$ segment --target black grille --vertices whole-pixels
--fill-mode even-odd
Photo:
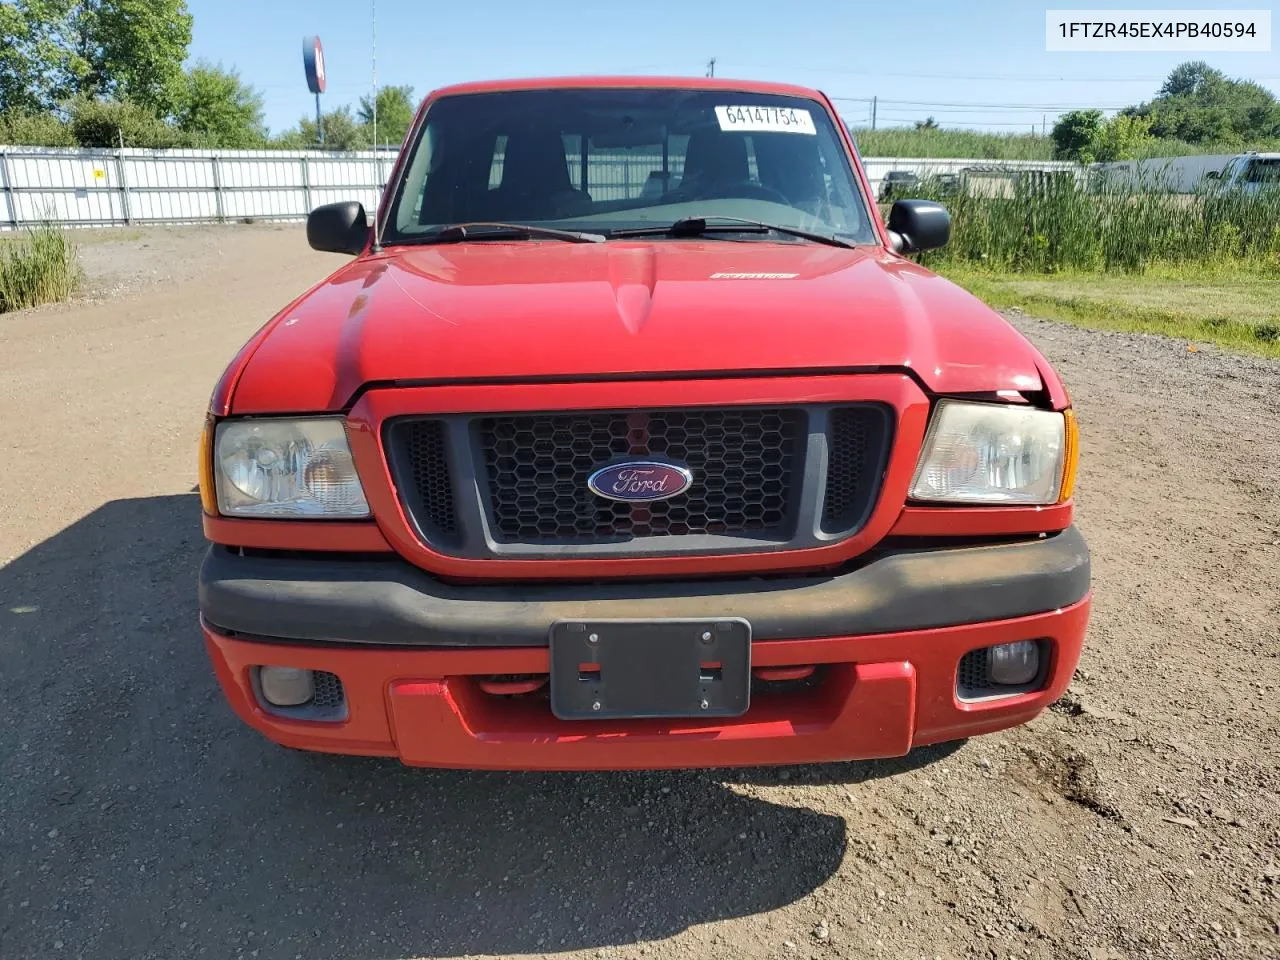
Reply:
[[[343,707],[345,700],[342,683],[336,675],[325,671],[316,671],[313,673],[314,693],[312,703],[317,709],[326,710],[335,710]]]
[[[615,541],[637,537],[747,534],[757,537],[787,537],[794,523],[793,508],[799,489],[805,427],[804,412],[794,409],[736,409],[686,410],[488,417],[479,420],[478,431],[490,495],[490,519],[494,539],[500,543]],[[631,456],[675,461],[691,470],[694,480],[688,491],[669,500],[637,504],[606,501],[588,491],[587,478],[604,464]]]
[[[407,420],[394,423],[391,427],[391,442],[387,445],[393,457],[393,467],[401,487],[401,493],[412,516],[428,541],[447,545],[456,539],[459,529],[458,518],[449,470],[445,424],[438,420]]]
[[[993,687],[988,670],[987,647],[968,652],[961,658],[958,668],[957,685],[961,696],[969,698],[978,697],[991,692]]]
[[[878,406],[839,407],[831,411],[828,438],[829,461],[827,475],[822,527],[825,532],[845,532],[861,526],[871,509],[883,469],[889,419],[884,409]]]
[[[385,424],[383,442],[394,484],[416,534],[432,547],[463,557],[666,555],[811,548],[857,532],[874,508],[892,442],[894,411],[882,403],[830,406],[735,407],[476,415],[450,414],[397,418]],[[666,461],[689,469],[693,479],[688,490],[668,500],[633,503],[614,502],[590,492],[587,480],[596,469],[631,459]],[[825,436],[825,466],[807,457]],[[802,503],[821,503],[816,516],[801,512]]]

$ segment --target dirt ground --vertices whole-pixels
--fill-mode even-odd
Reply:
[[[1069,381],[1084,430],[1079,522],[1094,551],[1095,605],[1087,651],[1067,697],[1031,725],[889,762],[726,772],[565,775],[481,774],[411,770],[392,762],[320,759],[279,750],[242,726],[223,703],[196,633],[195,577],[202,544],[194,484],[200,419],[217,374],[242,341],[281,304],[341,261],[307,250],[300,225],[138,231],[85,244],[91,298],[78,304],[0,316],[0,901],[0,958],[381,958],[564,954],[591,957],[1181,958],[1280,957],[1280,366],[1158,338],[1101,333],[1014,317]]]

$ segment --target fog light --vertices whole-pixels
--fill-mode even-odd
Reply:
[[[988,670],[991,681],[996,684],[1013,686],[1026,684],[1034,680],[1039,671],[1039,645],[1034,641],[1026,640],[997,645],[988,648]]]
[[[285,667],[265,666],[259,669],[259,682],[263,698],[271,705],[281,707],[292,707],[304,705],[314,697],[314,683],[312,671],[305,669]]]

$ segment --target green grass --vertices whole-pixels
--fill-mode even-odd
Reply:
[[[952,212],[952,241],[945,249],[922,256],[923,262],[997,308],[1019,307],[1029,313],[1105,329],[1158,333],[1189,341],[1204,341],[1269,357],[1280,357],[1280,189],[1250,195],[1236,190],[1211,190],[1193,195],[1177,195],[1036,175],[1014,181],[971,182],[959,194],[939,197]]]
[[[1048,160],[1053,157],[1053,143],[1049,137],[1026,134],[1002,134],[963,130],[918,130],[907,128],[856,129],[852,132],[860,154],[865,157],[893,157]]]
[[[852,131],[860,153],[865,157],[892,157],[1037,160],[1053,160],[1053,143],[1051,137],[1030,133],[996,133],[958,129],[881,128],[876,130],[857,128]],[[1266,151],[1280,150],[1280,138],[1252,142],[1227,144],[1217,143],[1189,144],[1182,141],[1151,138],[1139,144],[1135,152],[1136,158],[1185,156],[1191,154],[1232,154],[1249,150]]]
[[[1016,307],[1034,315],[1100,329],[1161,334],[1190,342],[1209,342],[1226,348],[1280,359],[1280,262],[1272,266],[1247,263],[1155,266],[1140,275],[1064,272],[1052,275],[1029,275],[986,269],[969,264],[955,263],[938,266],[938,271],[997,309]]]
[[[1145,191],[1131,185],[1080,182],[1069,175],[1025,174],[1016,179],[970,177],[966,189],[955,195],[941,195],[927,182],[913,194],[938,197],[951,211],[953,226],[952,241],[944,250],[925,256],[929,266],[964,262],[1000,271],[1032,273],[1081,272],[1140,273],[1157,264],[1214,265],[1243,261],[1272,266],[1280,256],[1280,188],[1249,195],[1239,190],[1212,189],[1193,195]]]
[[[48,303],[66,301],[80,285],[82,275],[75,247],[61,230],[49,223],[28,230],[25,236],[0,240],[0,313]]]

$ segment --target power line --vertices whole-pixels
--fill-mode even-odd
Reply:
[[[883,100],[883,102],[901,106],[922,106],[952,108],[1015,109],[1047,110],[1058,109],[1067,110],[1081,108],[1081,104],[1004,103],[894,100]],[[1090,104],[1093,109],[1122,109],[1129,104],[1117,105],[1105,105]]]
[[[997,103],[903,100],[880,98],[879,103],[895,106],[904,106],[928,108],[1003,109],[1031,110],[1039,112],[1049,110],[1100,109],[1109,110],[1122,109],[1130,104],[1114,105],[1079,104],[1013,103]],[[873,98],[838,96],[832,95],[830,99],[842,102],[869,102]]]
[[[923,113],[950,114],[990,114],[993,108],[973,107],[947,107],[921,106],[917,108],[909,105],[889,104],[888,109],[893,110],[917,110]],[[1041,114],[1047,113],[1068,112],[1068,110],[1060,108],[1020,107],[1016,108],[1002,108],[1000,115],[1007,117],[1012,113]],[[1103,112],[1114,112],[1122,108],[1069,108],[1073,109],[1097,109]]]
[[[845,68],[815,67],[806,65],[804,69],[809,72],[838,74],[852,76],[893,77],[951,80],[1090,83],[1144,82],[1161,83],[1167,79],[1167,74],[1158,75],[1098,77],[1094,76],[1084,77],[1052,76],[1033,74],[970,74],[902,72],[879,70],[853,70]],[[794,66],[783,66],[774,64],[744,63],[739,65],[746,68],[786,71],[794,71]],[[1278,81],[1280,77],[1251,77],[1256,82]]]
[[[974,121],[960,121],[953,125],[948,125],[945,129],[952,130],[956,129],[975,128],[980,129],[994,127],[1002,127],[1024,129],[1032,128],[1039,125],[1029,122],[1001,122],[989,123]],[[918,117],[880,117],[882,121],[905,124],[913,124],[923,119]]]

